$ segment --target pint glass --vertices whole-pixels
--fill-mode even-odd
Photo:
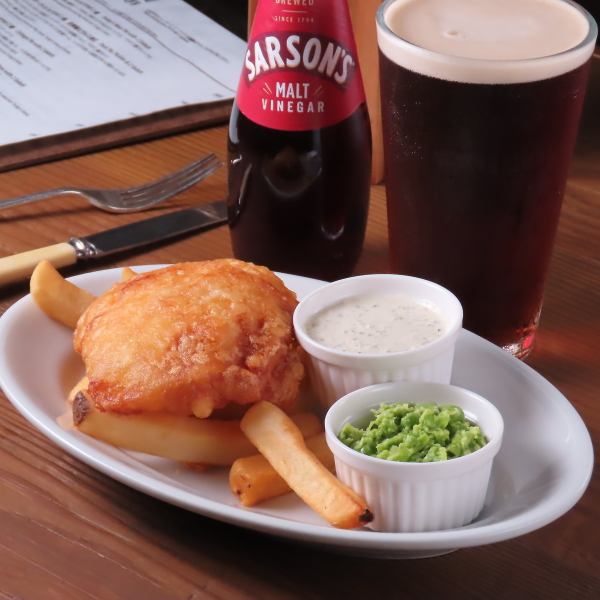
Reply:
[[[395,272],[418,276],[440,283],[455,293],[464,305],[464,326],[524,358],[531,350],[541,309],[543,291],[580,116],[598,27],[586,10],[567,0],[386,0],[377,14],[391,267]]]

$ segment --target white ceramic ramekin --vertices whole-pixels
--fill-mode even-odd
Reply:
[[[390,532],[417,532],[456,528],[470,523],[481,511],[485,501],[493,460],[500,448],[503,434],[503,420],[496,407],[479,395],[465,389],[450,385],[418,382],[398,382],[371,386],[353,392],[343,397],[330,408],[325,419],[326,441],[334,456],[337,477],[364,498],[375,518],[368,526],[374,530]],[[365,455],[344,445],[337,437],[345,423],[357,424],[368,422],[371,409],[397,402],[452,404],[462,408],[466,417],[480,427],[488,442],[485,446],[471,454],[441,462],[425,463],[406,463],[385,460]]]
[[[332,283],[317,290],[305,297],[296,309],[293,319],[296,337],[310,357],[309,372],[313,386],[323,406],[327,408],[339,398],[354,390],[378,383],[407,380],[446,383],[450,381],[455,344],[462,325],[462,307],[457,298],[445,288],[427,280],[402,275],[376,274],[348,278]],[[437,307],[446,329],[440,338],[415,350],[382,354],[361,354],[336,350],[322,345],[309,336],[306,330],[307,323],[311,317],[323,309],[346,298],[364,294],[402,294]]]

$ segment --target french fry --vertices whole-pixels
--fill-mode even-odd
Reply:
[[[230,469],[229,480],[231,491],[237,495],[243,506],[250,507],[268,499],[289,493],[291,489],[270,464],[262,454],[241,458],[235,461]],[[305,439],[306,446],[329,471],[334,471],[334,458],[326,443],[324,433]]]
[[[308,438],[312,437],[323,431],[323,423],[317,416],[309,412],[301,412],[294,415],[290,415],[290,418],[294,424],[300,431],[303,437]],[[252,454],[256,454],[255,450]]]
[[[32,274],[30,281],[30,291],[33,299],[40,309],[50,318],[70,328],[75,329],[78,319],[85,310],[94,300],[95,296],[65,280],[50,262],[44,260],[37,265]]]
[[[322,431],[322,425],[320,420],[313,413],[306,412],[294,414],[291,418],[307,440],[312,438]],[[207,463],[187,463],[187,466],[198,471],[203,471],[215,465],[205,464]],[[261,455],[253,455],[261,458],[268,463]],[[286,491],[290,491],[288,487]],[[275,476],[278,477],[278,476],[275,472]]]
[[[216,421],[162,414],[144,414],[126,415],[99,411],[85,395],[79,392],[73,404],[73,419],[75,427],[80,431],[112,445],[188,463],[205,463],[224,466],[229,465],[239,457],[250,455],[255,451],[239,428],[239,421]]]
[[[137,273],[132,269],[128,267],[124,267],[121,272],[121,282],[125,282],[130,280],[137,276]]]
[[[78,381],[76,385],[72,388],[67,397],[69,404],[73,404],[75,398],[79,392],[85,392],[89,384],[89,380],[87,376],[85,376],[80,380]]]
[[[164,414],[138,414],[128,415],[99,411],[81,390],[76,396],[72,408],[74,425],[80,431],[100,440],[119,447],[175,460],[186,463],[200,463],[218,466],[230,466],[236,459],[254,454],[254,447],[241,431],[239,421],[222,421]],[[298,423],[311,435],[315,434],[315,422],[320,426],[318,418],[314,415],[302,414]]]
[[[241,429],[286,483],[303,501],[335,527],[342,528],[354,528],[370,522],[373,516],[363,499],[351,489],[343,484],[321,464],[314,454],[306,446],[301,433],[291,419],[280,409],[271,403],[263,401],[252,406],[240,422]]]

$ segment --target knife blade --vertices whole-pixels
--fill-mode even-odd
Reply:
[[[36,265],[42,260],[47,260],[58,268],[74,264],[80,260],[86,260],[98,258],[165,240],[194,231],[200,232],[227,222],[227,205],[225,199],[189,208],[160,215],[83,237],[72,237],[69,241],[5,257],[0,258],[0,285],[18,281],[31,275]]]

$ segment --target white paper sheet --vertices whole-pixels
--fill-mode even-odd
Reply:
[[[0,145],[18,142],[113,122],[184,105],[217,101],[234,97],[242,65],[246,43],[181,0],[0,0]]]

